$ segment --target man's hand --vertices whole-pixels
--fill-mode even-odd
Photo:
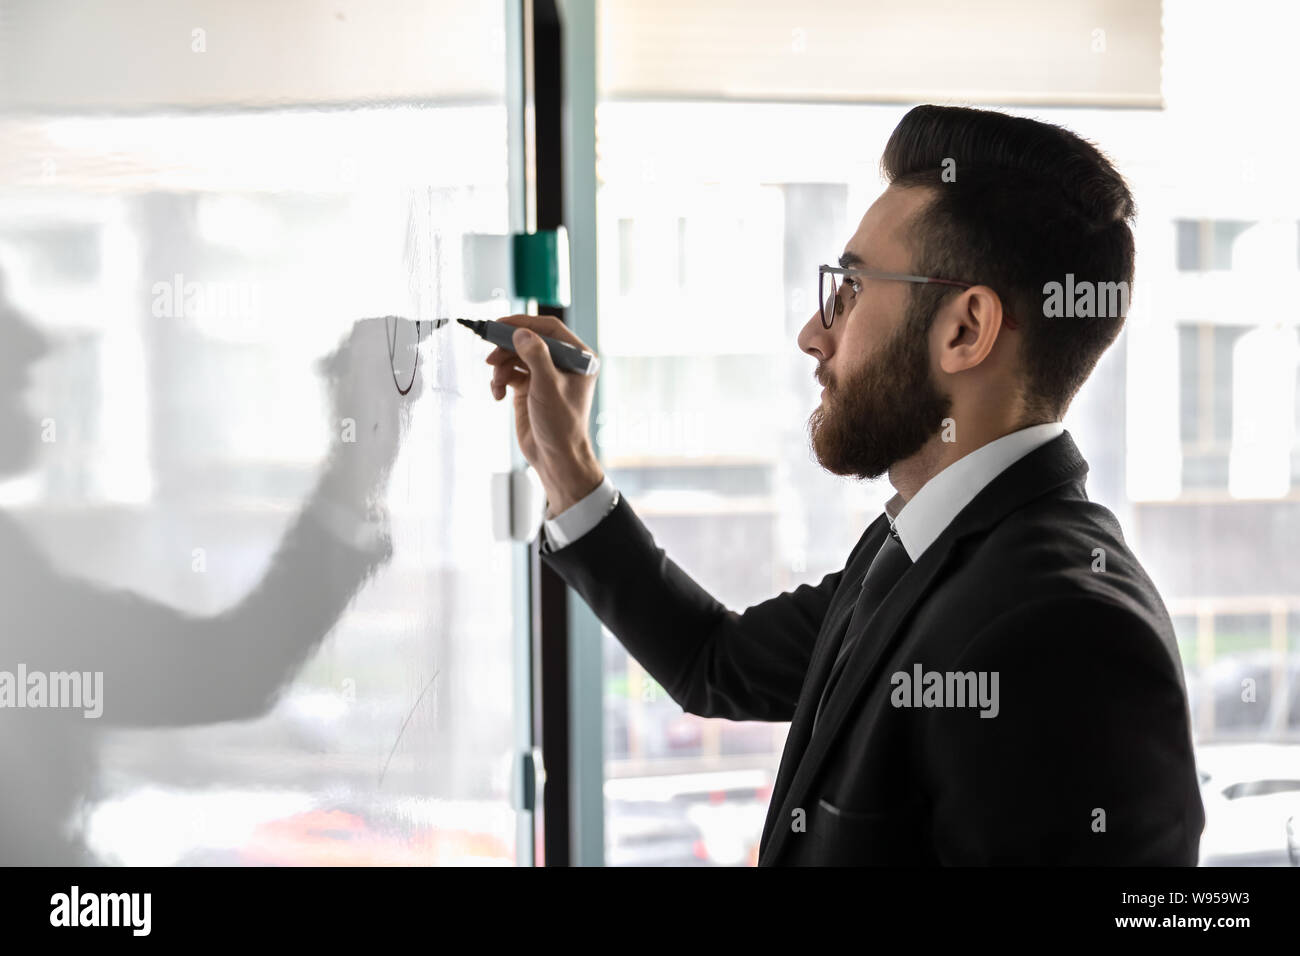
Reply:
[[[559,514],[594,490],[605,477],[589,440],[588,426],[597,376],[561,372],[556,368],[544,343],[533,332],[569,343],[589,352],[594,352],[554,316],[511,315],[498,321],[519,327],[512,338],[517,352],[495,347],[485,361],[495,367],[490,386],[494,398],[501,401],[508,387],[513,388],[516,432],[520,449],[527,461],[536,469],[546,492],[551,514]]]

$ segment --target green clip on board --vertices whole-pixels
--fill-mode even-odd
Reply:
[[[464,281],[467,298],[471,301],[487,301],[508,294],[515,298],[535,301],[538,305],[565,307],[570,306],[569,254],[567,232],[563,226],[553,230],[507,235],[466,234],[463,241]]]

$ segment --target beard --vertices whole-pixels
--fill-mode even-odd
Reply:
[[[910,308],[901,325],[882,349],[841,382],[825,380],[830,375],[819,366],[817,377],[827,388],[825,401],[810,415],[809,428],[812,447],[819,464],[834,474],[872,480],[886,473],[891,466],[916,454],[941,427],[951,408],[951,397],[942,393],[930,379],[928,345],[928,322]]]

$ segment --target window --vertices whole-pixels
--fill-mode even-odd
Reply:
[[[603,99],[598,105],[601,241],[613,244],[629,219],[644,238],[635,265],[660,269],[643,287],[605,276],[599,290],[600,342],[606,361],[602,408],[611,427],[600,449],[610,472],[670,556],[735,611],[838,568],[865,526],[893,493],[886,481],[863,485],[830,477],[811,460],[805,424],[817,398],[812,359],[796,350],[795,335],[817,306],[810,278],[819,262],[833,261],[879,190],[876,161],[906,106],[825,100],[841,81],[832,47],[823,47],[805,94],[771,93],[792,75],[763,53],[764,74],[752,70],[752,51],[710,44],[704,31],[662,57],[646,55],[664,35],[636,31],[647,15],[636,3],[605,3],[605,47]],[[1300,220],[1300,206],[1265,177],[1237,175],[1246,161],[1267,169],[1267,155],[1242,156],[1240,142],[1205,136],[1206,113],[1268,116],[1286,106],[1282,92],[1209,104],[1235,74],[1206,75],[1200,52],[1224,26],[1168,3],[1164,7],[1164,110],[1037,106],[1023,114],[1063,124],[1102,146],[1131,178],[1139,208],[1137,281],[1129,326],[1076,397],[1065,422],[1091,464],[1088,495],[1114,511],[1170,608],[1195,710],[1197,743],[1300,742],[1289,656],[1295,656],[1300,505],[1296,495],[1234,497],[1230,487],[1244,402],[1261,404],[1236,366],[1240,341],[1282,291],[1243,300],[1238,289],[1264,290],[1243,247],[1263,208],[1287,221]],[[646,685],[638,667],[608,635],[606,716],[615,727],[606,757],[609,861],[752,862],[785,728],[735,728],[683,715]],[[753,262],[739,304],[716,294],[718,252],[738,248]],[[785,22],[763,6],[755,21],[774,31]],[[1260,690],[1254,704],[1241,701],[1241,680],[1250,678]],[[843,132],[834,150],[814,147],[830,128]],[[933,100],[980,102],[981,92],[967,91]],[[734,810],[730,817],[698,812],[711,801]],[[1291,288],[1300,276],[1281,268],[1277,290]],[[705,11],[701,32],[724,22],[721,13]],[[688,63],[690,75],[666,67],[667,55]],[[1149,482],[1125,481],[1134,460]],[[1291,55],[1280,43],[1269,55],[1284,63]],[[690,56],[697,43],[709,47],[711,59]],[[700,416],[691,428],[676,427],[687,412]],[[807,35],[806,53],[826,39]],[[1150,411],[1141,428],[1124,427]],[[1128,497],[1135,486],[1151,500]]]

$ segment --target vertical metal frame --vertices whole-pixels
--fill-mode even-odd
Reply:
[[[597,331],[597,195],[595,130],[597,41],[595,0],[559,0],[562,20],[563,53],[564,209],[570,241],[571,301],[567,323],[592,349],[599,350]],[[603,633],[599,620],[576,594],[569,592],[568,625],[571,771],[570,800],[572,810],[571,843],[574,864],[597,867],[604,864]],[[598,419],[601,398],[596,394],[589,429]]]
[[[535,213],[527,226],[541,231],[564,225],[569,235],[572,301],[568,309],[541,307],[538,312],[557,316],[596,350],[595,171],[595,0],[520,0],[525,57],[526,173],[530,171]],[[593,614],[542,561],[534,543],[530,562],[535,672],[534,732],[542,754],[541,860],[546,866],[600,865],[604,862],[602,630]]]
[[[511,547],[512,615],[512,662],[514,762],[512,784],[512,803],[516,812],[515,856],[517,866],[533,866],[536,862],[537,757],[534,742],[534,702],[532,640],[533,626],[529,547],[517,543]],[[527,231],[531,202],[529,197],[526,116],[527,95],[523,0],[504,0],[508,174],[507,178],[509,231],[515,233]],[[512,470],[528,466],[512,433],[509,437]]]

